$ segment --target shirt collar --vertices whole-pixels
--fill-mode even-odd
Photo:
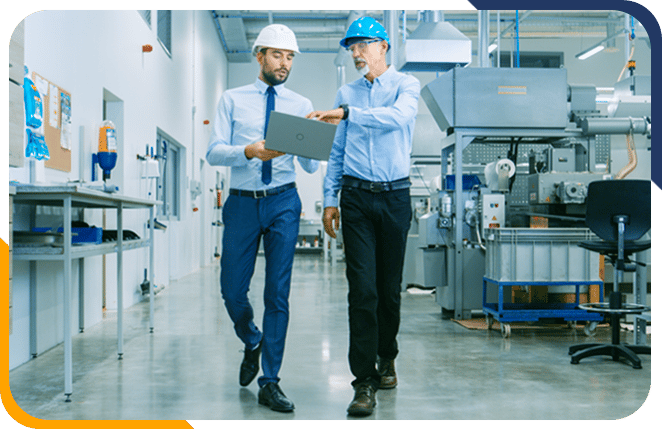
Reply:
[[[382,85],[392,79],[394,72],[393,66],[388,66],[387,70],[374,80],[377,82],[381,85]]]
[[[265,94],[269,85],[267,84],[263,81],[258,78],[257,77],[255,84],[256,87],[260,93]],[[284,88],[284,84],[280,84],[273,87],[276,92],[276,95],[280,95],[280,93]]]
[[[393,78],[394,70],[393,66],[389,65],[386,71],[383,73],[378,77],[373,80],[375,81],[371,83],[368,79],[364,77],[364,81],[366,85],[370,86],[376,84],[380,84],[378,85],[382,86],[388,82]]]

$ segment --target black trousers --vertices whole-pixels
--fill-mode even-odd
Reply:
[[[397,335],[400,323],[401,286],[407,236],[411,223],[412,213],[409,188],[377,193],[366,190],[343,187],[340,199],[343,238],[347,269],[350,337],[349,354],[350,369],[355,378],[352,385],[370,381],[377,389],[380,379],[376,366],[377,358],[394,359],[398,353]]]

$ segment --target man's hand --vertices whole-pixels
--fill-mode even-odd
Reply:
[[[323,223],[326,233],[330,236],[335,239],[336,237],[336,232],[339,227],[340,216],[339,211],[337,207],[326,207],[324,210],[323,219]]]
[[[261,140],[245,147],[244,153],[245,153],[247,159],[257,158],[263,161],[267,161],[285,154],[281,152],[265,149],[265,140]]]
[[[334,124],[338,124],[342,119],[345,111],[341,108],[336,108],[336,109],[325,111],[314,111],[305,116],[309,119],[317,119],[321,121]]]

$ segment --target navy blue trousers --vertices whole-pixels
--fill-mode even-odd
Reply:
[[[355,377],[353,385],[368,382],[377,388],[381,380],[376,368],[377,358],[394,359],[398,353],[397,334],[399,329],[402,274],[407,237],[411,222],[412,214],[409,188],[379,193],[353,188],[343,187],[340,200],[343,240],[345,245],[346,273],[348,281],[349,325],[350,334],[349,357],[350,370]]]
[[[262,376],[257,379],[260,387],[270,382],[279,382],[278,374],[281,367],[289,318],[289,298],[292,268],[300,221],[301,203],[296,187],[279,194],[257,199],[251,197],[231,195],[227,199],[223,209],[224,228],[220,279],[222,296],[237,335],[247,348],[254,348],[262,339]],[[261,332],[254,322],[253,308],[248,298],[249,286],[255,269],[256,255],[262,238],[266,262],[264,293],[264,312]]]

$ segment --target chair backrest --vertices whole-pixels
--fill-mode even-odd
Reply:
[[[604,180],[590,183],[588,189],[586,215],[586,224],[600,239],[608,241],[616,241],[618,237],[617,224],[612,221],[615,215],[625,215],[629,216],[629,222],[625,227],[625,241],[637,240],[650,230],[651,220],[651,182],[647,180]]]

